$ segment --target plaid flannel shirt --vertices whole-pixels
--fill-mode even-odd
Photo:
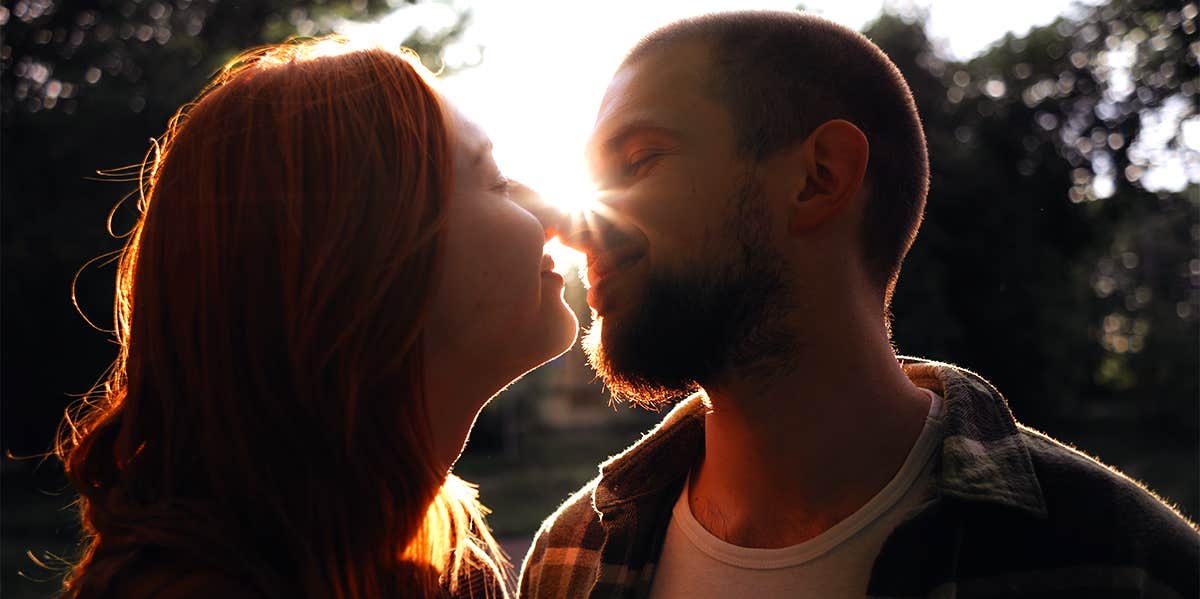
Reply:
[[[914,382],[944,396],[944,435],[934,474],[935,494],[892,532],[876,558],[866,588],[867,596],[896,598],[1051,597],[1132,597],[1196,598],[1200,592],[1200,537],[1195,526],[1137,483],[1093,459],[1015,421],[1002,395],[980,376],[946,364],[904,359],[904,367]],[[690,468],[703,450],[703,404],[695,395],[671,411],[658,426],[630,448],[600,465],[600,475],[573,495],[544,522],[524,563],[519,584],[522,599],[647,597],[674,504]]]

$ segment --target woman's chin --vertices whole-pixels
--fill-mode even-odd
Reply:
[[[564,309],[552,328],[547,332],[544,338],[544,351],[540,352],[535,363],[531,364],[528,370],[533,370],[551,361],[569,351],[578,338],[579,326],[577,318],[573,312],[568,309]]]
[[[553,359],[567,352],[575,343],[578,337],[580,326],[577,317],[573,311],[566,307],[564,302],[564,317],[558,328],[559,336],[556,353],[549,359]]]

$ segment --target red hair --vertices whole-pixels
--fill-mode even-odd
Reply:
[[[264,597],[368,598],[405,592],[405,596],[434,595],[441,577],[456,581],[462,567],[505,567],[469,486],[435,465],[423,394],[422,331],[439,261],[450,183],[451,140],[440,99],[411,58],[381,49],[352,49],[344,42],[328,39],[257,49],[232,60],[195,102],[181,109],[143,167],[141,213],[120,259],[114,312],[119,355],[99,393],[65,422],[58,450],[81,502],[87,549],[67,583],[67,597],[97,597],[135,572],[147,555],[164,553],[195,567],[209,568]]]

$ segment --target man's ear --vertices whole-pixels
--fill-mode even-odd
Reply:
[[[844,209],[862,188],[869,157],[869,143],[864,133],[852,123],[840,119],[826,122],[813,131],[802,144],[795,156],[801,163],[804,175],[788,205],[789,233],[800,233],[819,227]]]

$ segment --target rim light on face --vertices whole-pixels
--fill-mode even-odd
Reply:
[[[505,175],[527,186],[538,193],[543,200],[551,202],[561,211],[577,219],[596,209],[597,192],[590,179],[582,153],[564,152],[547,152],[544,140],[551,135],[544,131],[524,129],[521,136],[505,135],[506,126],[489,127],[495,146],[492,154]],[[565,246],[554,238],[546,245],[546,250],[555,260],[555,272],[565,275],[573,266],[582,272],[586,259],[582,253]]]
[[[595,190],[583,185],[571,185],[575,191],[558,191],[553,188],[563,189],[562,184],[553,187],[539,185],[537,181],[542,177],[534,177],[529,183],[532,188],[538,191],[542,198],[554,204],[557,209],[566,215],[568,220],[576,226],[581,222],[591,218],[598,212],[603,211],[604,207],[595,200],[596,194]],[[555,261],[554,271],[564,275],[573,267],[582,274],[586,265],[586,257],[584,253],[564,245],[557,235],[546,243],[546,251]]]
[[[561,275],[566,275],[573,267],[582,274],[584,270],[586,262],[586,256],[577,250],[564,246],[556,237],[546,244],[546,252],[549,253],[554,260],[555,264],[553,271]]]

